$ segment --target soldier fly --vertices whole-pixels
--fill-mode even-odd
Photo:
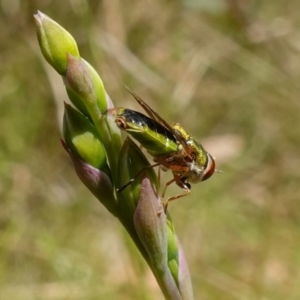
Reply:
[[[155,164],[148,167],[160,166],[163,171],[171,170],[174,178],[167,182],[162,195],[164,197],[167,187],[174,182],[186,192],[180,195],[175,196],[168,199],[165,205],[166,210],[168,202],[179,198],[186,195],[190,192],[191,187],[190,183],[197,183],[208,179],[215,171],[215,160],[204,148],[177,123],[170,125],[154,111],[139,97],[134,93],[128,89],[137,102],[141,105],[148,115],[147,116],[141,113],[130,109],[118,108],[116,111],[117,116],[115,121],[118,127],[128,133],[141,144],[153,158]],[[133,182],[144,170],[144,169],[133,178],[126,184],[116,190],[120,192]]]

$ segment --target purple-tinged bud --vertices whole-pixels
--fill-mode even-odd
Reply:
[[[114,121],[111,111],[108,111],[107,108],[111,108],[112,104],[104,89],[102,81],[96,72],[87,62],[82,59],[78,59],[68,54],[68,67],[66,75],[64,79],[70,98],[74,103],[77,102],[76,107],[80,109],[78,102],[83,103],[86,111],[81,110],[83,114],[88,115],[93,122],[107,153],[108,161],[113,174],[116,172],[117,161],[119,157],[119,153],[121,148],[121,138],[120,131]]]
[[[167,267],[167,234],[166,217],[163,205],[160,199],[150,181],[147,177],[144,177],[141,184],[140,195],[134,214],[134,222],[137,233],[142,243],[146,249],[150,258],[151,262],[155,264],[158,268],[163,269]]]
[[[34,16],[36,24],[37,34],[38,39],[40,46],[42,52],[44,57],[47,61],[59,74],[64,75],[67,69],[67,53],[71,54],[75,57],[80,57],[77,45],[74,39],[66,30],[53,20],[46,15],[38,11]]]
[[[183,250],[177,237],[176,236],[178,248],[178,261],[179,265],[178,276],[178,280],[179,290],[183,300],[190,300],[194,299],[193,290],[191,282],[191,280],[188,267]]]
[[[96,99],[97,97],[93,85],[92,79],[89,70],[86,65],[81,58],[77,58],[73,56],[68,54],[67,59],[68,62],[66,75],[64,79],[67,88],[73,91],[81,100],[85,105],[88,111],[90,106],[96,105]]]
[[[99,75],[92,65],[85,60],[83,58],[83,61],[86,65],[90,73],[93,85],[97,98],[97,105],[103,115],[107,110],[108,109],[114,108],[113,107],[111,100],[109,99],[104,87],[103,82]]]
[[[77,58],[70,55],[67,56],[68,63],[66,75],[64,79],[66,84],[67,90],[71,90],[82,101],[88,112],[91,117],[94,121],[107,111],[108,103],[105,90],[101,79],[95,70],[91,65],[81,58]]]
[[[86,163],[73,153],[67,146],[64,141],[61,141],[63,146],[70,156],[77,174],[80,179],[94,195],[107,209],[111,213],[116,216],[118,215],[117,208],[117,204],[116,200],[114,196],[113,187],[110,179],[105,173],[98,169]]]
[[[177,284],[168,266],[168,237],[167,220],[162,203],[149,179],[145,176],[142,181],[140,195],[134,215],[134,225],[140,240],[147,252],[150,263],[149,263],[166,298],[167,299],[175,299],[182,300]]]

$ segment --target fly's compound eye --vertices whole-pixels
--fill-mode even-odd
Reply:
[[[215,170],[215,161],[213,157],[209,154],[208,155],[208,159],[207,166],[206,166],[204,171],[204,175],[202,179],[202,181],[204,181],[211,177],[214,174]]]

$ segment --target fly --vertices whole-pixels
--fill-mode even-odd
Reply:
[[[197,183],[206,180],[211,177],[215,170],[215,160],[204,148],[177,123],[170,125],[154,111],[139,97],[129,89],[129,91],[135,99],[143,108],[147,112],[148,116],[134,110],[122,108],[117,109],[117,116],[115,121],[118,127],[128,133],[141,144],[153,158],[155,164],[148,167],[160,166],[163,171],[171,170],[174,178],[167,182],[162,195],[164,197],[167,187],[174,182],[186,192],[169,198],[165,205],[165,211],[169,202],[179,198],[188,194],[191,188],[191,184]],[[116,190],[120,192],[133,182],[144,170],[144,169],[127,183]]]

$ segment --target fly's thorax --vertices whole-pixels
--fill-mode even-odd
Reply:
[[[199,167],[204,167],[207,163],[208,158],[207,157],[207,153],[204,149],[201,144],[196,141],[193,137],[189,137],[188,141],[187,139],[187,144],[189,148],[190,154],[192,157],[196,165],[199,165]]]
[[[181,159],[184,159],[185,158],[187,154],[185,149],[181,143],[177,142],[177,152],[176,150],[177,156],[181,157]]]
[[[190,155],[191,155],[193,159],[189,164],[189,170],[186,175],[187,181],[193,183],[197,183],[209,179],[215,171],[215,162],[213,157],[207,152],[205,150],[200,143],[199,143],[191,137],[189,137],[187,144],[188,144],[190,151]]]
[[[179,123],[174,123],[172,126],[172,127],[177,133],[181,135],[183,139],[187,140],[189,139],[189,135],[187,133]]]
[[[119,116],[123,116],[124,114],[125,109],[123,108],[118,108],[114,109],[116,110],[116,115]]]

